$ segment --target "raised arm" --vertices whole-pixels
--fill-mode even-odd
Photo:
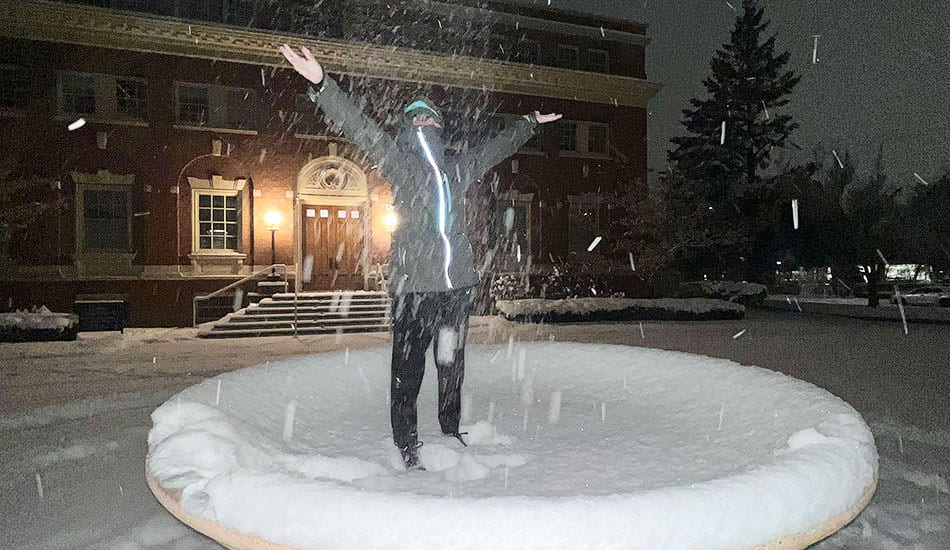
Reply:
[[[469,171],[470,179],[476,179],[495,166],[514,154],[528,141],[535,135],[538,125],[555,121],[561,118],[562,114],[549,114],[543,115],[536,111],[516,120],[509,124],[499,133],[483,143],[469,149],[460,160],[460,164]]]
[[[299,55],[289,45],[285,44],[279,50],[294,69],[311,83],[308,89],[308,97],[318,105],[328,119],[340,127],[345,135],[362,149],[376,163],[380,163],[397,152],[395,141],[346,94],[341,90],[334,80],[325,74],[321,65],[306,46],[301,49],[303,55]]]

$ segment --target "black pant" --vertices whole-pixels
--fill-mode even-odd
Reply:
[[[394,442],[399,448],[417,444],[417,415],[416,402],[425,370],[425,353],[432,341],[439,382],[439,421],[443,433],[455,433],[459,430],[461,390],[464,373],[464,351],[472,302],[473,286],[444,292],[411,293],[394,297],[392,306],[393,314],[393,350],[391,366],[391,420]]]

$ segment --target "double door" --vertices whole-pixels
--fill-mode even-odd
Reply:
[[[363,258],[365,242],[364,227],[365,208],[361,205],[314,205],[306,204],[301,208],[302,248],[303,269],[301,282],[303,290],[348,290],[361,289],[363,285]]]

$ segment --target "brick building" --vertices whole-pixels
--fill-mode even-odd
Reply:
[[[330,1],[320,3],[262,0],[94,0],[65,2],[0,0],[0,160],[19,173],[42,176],[50,188],[34,190],[41,201],[59,199],[66,207],[45,212],[38,222],[11,237],[2,270],[0,301],[15,308],[41,304],[67,311],[77,294],[118,293],[129,296],[133,326],[190,325],[194,298],[270,267],[272,256],[286,266],[291,286],[301,291],[370,288],[377,264],[386,264],[394,219],[388,185],[354,145],[324,122],[304,94],[307,84],[289,68],[276,50],[281,43],[309,46],[334,77],[364,103],[368,113],[388,127],[397,123],[405,97],[424,91],[445,107],[449,135],[461,147],[490,134],[511,117],[535,110],[564,113],[564,118],[499,166],[468,197],[468,220],[477,258],[486,273],[529,268],[542,271],[553,259],[584,253],[603,218],[597,193],[646,181],[646,103],[660,88],[646,79],[644,61],[646,25],[501,2],[482,3]]]

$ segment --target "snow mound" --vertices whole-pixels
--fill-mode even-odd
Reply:
[[[878,462],[873,436],[858,413],[846,403],[822,389],[775,372],[708,357],[625,346],[566,343],[528,343],[512,346],[469,346],[464,395],[471,401],[467,448],[438,431],[435,369],[430,356],[419,402],[420,457],[426,472],[405,472],[389,436],[389,348],[312,355],[224,374],[178,393],[153,412],[147,467],[162,487],[179,492],[184,509],[228,529],[298,548],[403,548],[570,548],[731,549],[752,547],[823,527],[830,518],[858,512],[876,480]]]

